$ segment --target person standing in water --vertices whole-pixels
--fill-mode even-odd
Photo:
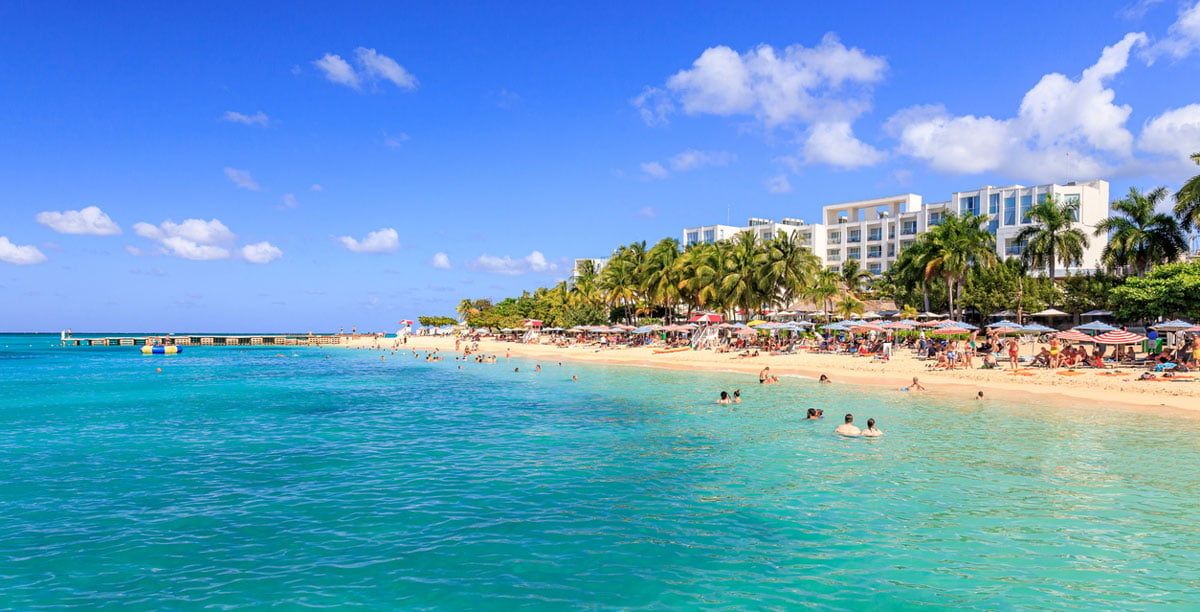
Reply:
[[[867,424],[867,428],[861,431],[861,435],[864,437],[881,437],[884,433],[875,427],[875,421],[873,418],[869,418]]]
[[[844,424],[840,425],[835,429],[835,433],[847,437],[858,437],[862,435],[862,431],[857,426],[853,425],[853,415],[849,413],[845,415],[845,420]]]

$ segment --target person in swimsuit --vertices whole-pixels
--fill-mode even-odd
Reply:
[[[1015,370],[1018,369],[1019,364],[1018,355],[1018,344],[1016,338],[1009,338],[1007,345],[1008,356],[1011,368]]]

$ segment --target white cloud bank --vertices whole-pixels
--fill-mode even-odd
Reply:
[[[250,172],[246,170],[241,170],[225,166],[224,171],[225,174],[237,187],[260,192],[261,188],[253,179]]]
[[[120,227],[106,214],[99,207],[89,206],[77,211],[69,210],[60,212],[48,211],[39,213],[34,217],[37,223],[44,225],[57,232],[65,234],[90,235],[114,235],[122,233]]]
[[[499,257],[487,254],[480,255],[476,260],[472,261],[470,266],[473,270],[486,273],[509,275],[521,275],[529,272],[548,273],[555,273],[560,269],[556,264],[549,262],[541,252],[535,250],[523,258],[513,258],[509,256]]]
[[[642,171],[650,177],[658,179],[665,178],[670,174],[667,168],[677,173],[693,170],[708,166],[726,166],[736,159],[736,155],[723,151],[715,151],[709,152],[690,149],[673,156],[667,160],[665,164],[655,161],[641,164]]]
[[[0,261],[17,265],[29,265],[42,263],[47,260],[46,256],[35,246],[31,245],[18,245],[14,244],[5,236],[0,236]]]
[[[198,219],[188,219],[178,224],[168,220],[157,226],[144,222],[135,223],[133,227],[136,234],[159,244],[163,253],[188,260],[205,261],[227,259],[230,255],[229,245],[235,239],[235,235],[222,223],[215,218],[209,221]]]
[[[252,115],[248,115],[234,111],[228,111],[220,118],[224,121],[252,126],[257,125],[265,128],[269,122],[269,117],[261,111],[259,111]]]
[[[1158,57],[1168,57],[1176,60],[1185,58],[1193,53],[1200,51],[1200,0],[1190,6],[1185,5],[1181,8],[1177,19],[1168,29],[1167,36],[1147,48],[1144,55],[1148,63],[1153,63]]]
[[[392,228],[384,228],[369,233],[361,241],[349,236],[338,237],[341,244],[353,252],[379,254],[392,253],[399,249],[398,232]]]
[[[357,70],[347,61],[337,54],[327,53],[321,58],[312,62],[329,81],[349,87],[356,90],[361,90],[364,83],[368,82],[373,84],[385,81],[405,90],[415,90],[418,85],[418,79],[393,59],[370,48],[358,47],[355,51],[355,59],[358,66]]]
[[[447,254],[443,252],[438,252],[433,257],[431,261],[431,266],[436,269],[443,269],[447,270],[452,268],[450,260]]]
[[[1105,48],[1097,62],[1075,80],[1058,73],[1047,74],[1025,94],[1015,117],[1006,119],[969,115],[955,116],[939,105],[917,106],[901,110],[889,119],[887,128],[899,141],[899,153],[925,162],[935,170],[950,173],[973,173],[994,172],[1035,181],[1060,179],[1065,176],[1103,176],[1131,157],[1134,138],[1125,125],[1131,111],[1130,106],[1114,104],[1115,92],[1105,84],[1126,68],[1131,50],[1147,43],[1143,33],[1130,33],[1117,43]]]
[[[282,258],[283,252],[278,248],[268,242],[264,241],[258,243],[250,244],[243,246],[241,250],[242,258],[249,263],[260,264],[265,264]]]

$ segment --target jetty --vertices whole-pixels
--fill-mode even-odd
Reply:
[[[64,334],[61,339],[63,346],[86,347],[142,346],[306,346],[347,344],[353,339],[365,335],[337,334],[202,334],[127,335],[96,337],[85,336],[80,337]]]

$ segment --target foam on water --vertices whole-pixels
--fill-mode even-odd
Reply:
[[[56,605],[166,607],[297,605],[389,607],[572,606],[641,607],[747,606],[1048,608],[1185,607],[1200,604],[1200,537],[1193,528],[1200,488],[1200,421],[1187,415],[1147,413],[947,400],[789,378],[779,385],[759,386],[755,375],[554,364],[502,359],[495,365],[414,359],[410,355],[336,349],[192,348],[179,356],[144,357],[131,348],[58,348],[57,337],[0,337],[0,438],[0,607],[24,609]],[[830,433],[843,412],[877,419],[886,436],[878,440],[843,440]],[[717,392],[738,388],[745,398],[741,405],[715,405]],[[808,406],[823,407],[829,418],[815,423],[801,420]]]

